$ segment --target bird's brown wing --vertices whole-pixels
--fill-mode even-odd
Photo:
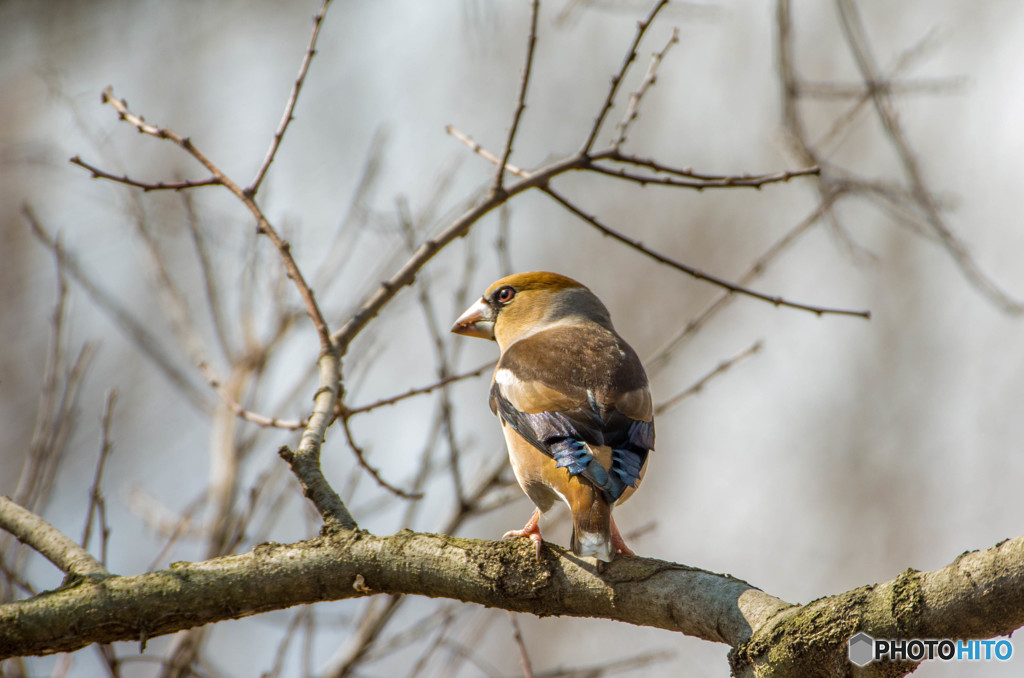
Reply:
[[[651,401],[643,368],[634,351],[613,332],[597,325],[584,324],[553,327],[520,340],[505,351],[496,369],[491,391],[491,406],[497,415],[532,445],[552,458],[572,476],[580,475],[601,489],[610,502],[614,502],[630,487],[636,486],[648,454],[655,444]],[[611,449],[609,459],[594,459],[594,448]]]

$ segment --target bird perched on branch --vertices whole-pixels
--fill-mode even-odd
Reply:
[[[612,508],[630,497],[642,480],[655,439],[652,405],[646,374],[634,350],[616,333],[605,305],[583,284],[549,271],[514,274],[497,281],[456,320],[451,332],[495,340],[501,352],[490,386],[490,407],[501,423],[515,477],[537,508],[523,529],[510,531],[503,536],[528,536],[535,542],[539,561],[542,541],[538,520],[559,498],[569,506],[573,519],[572,549],[575,554],[609,562],[615,553],[634,554],[625,544],[612,516]]]

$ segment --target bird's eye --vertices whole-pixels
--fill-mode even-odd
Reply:
[[[509,303],[515,295],[515,288],[507,286],[498,290],[495,296],[496,300],[500,303],[505,304]]]

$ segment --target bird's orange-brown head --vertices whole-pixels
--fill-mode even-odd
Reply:
[[[586,287],[577,281],[556,273],[535,271],[510,275],[491,284],[480,299],[467,309],[456,321],[451,331],[458,334],[496,340],[502,350],[519,339],[563,321],[571,319],[582,319],[594,322],[608,329],[612,329],[609,312],[601,301]]]

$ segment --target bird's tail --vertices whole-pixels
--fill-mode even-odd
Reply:
[[[598,490],[586,497],[580,497],[583,501],[576,502],[571,508],[573,523],[571,546],[574,553],[579,556],[590,556],[605,562],[611,562],[614,552],[611,530],[611,507]]]

